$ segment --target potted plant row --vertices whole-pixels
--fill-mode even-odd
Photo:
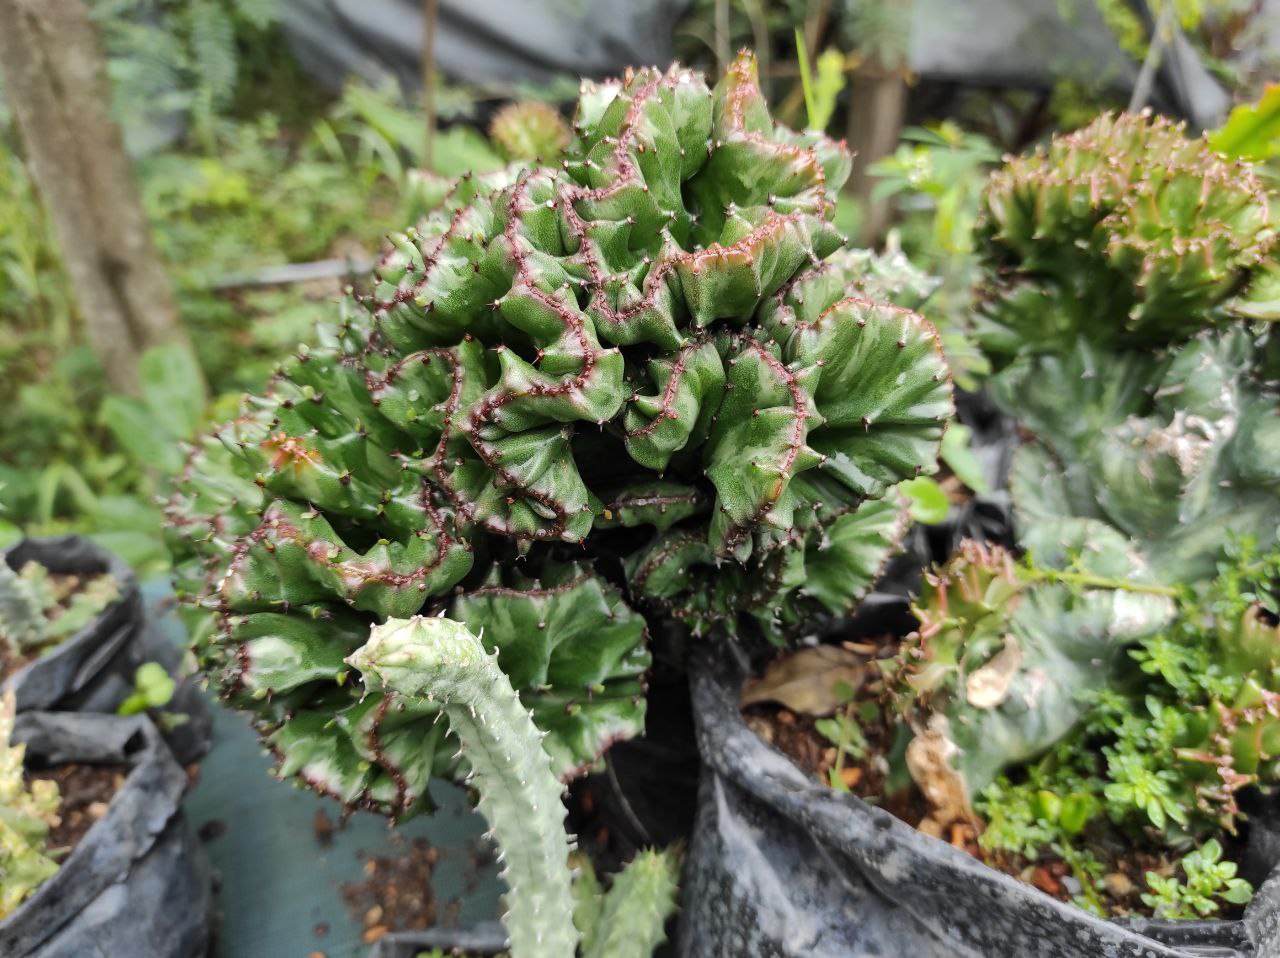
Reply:
[[[16,958],[70,958],[91,953],[196,958],[206,953],[213,887],[207,860],[180,807],[188,778],[146,715],[128,717],[31,711],[16,715],[13,691],[8,691],[0,705],[0,951]]]

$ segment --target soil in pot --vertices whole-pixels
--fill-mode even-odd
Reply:
[[[341,893],[350,913],[363,927],[362,938],[368,944],[393,931],[423,930],[441,923],[449,924],[449,906],[438,907],[432,883],[433,873],[439,859],[439,852],[421,837],[406,842],[394,835],[393,847],[398,846],[399,853],[376,857],[364,856],[361,881],[342,884]]]
[[[989,866],[1014,877],[1063,902],[1080,904],[1082,889],[1070,862],[1047,848],[1033,858],[984,847],[979,838],[984,826],[980,820],[954,821],[939,829],[933,817],[935,810],[909,776],[892,774],[894,752],[905,744],[896,725],[885,717],[883,680],[874,662],[894,655],[899,639],[888,634],[839,646],[841,656],[815,656],[812,649],[783,656],[743,688],[743,717],[749,728],[788,757],[797,767],[828,787],[849,792],[884,809],[911,826],[953,845]],[[1092,888],[1103,913],[1113,918],[1152,917],[1155,911],[1142,900],[1149,872],[1165,877],[1176,875],[1182,854],[1153,846],[1146,848],[1118,835],[1102,833],[1088,847],[1103,870]],[[1239,918],[1243,907],[1224,903],[1214,918]],[[1226,838],[1227,857],[1244,846],[1243,835]],[[841,735],[842,722],[855,727]],[[797,658],[809,660],[788,667]]]
[[[122,765],[67,764],[44,770],[28,770],[24,776],[28,784],[40,780],[52,781],[57,785],[60,797],[59,824],[50,828],[47,843],[62,861],[71,853],[95,823],[104,816],[111,801],[122,786],[130,768]]]

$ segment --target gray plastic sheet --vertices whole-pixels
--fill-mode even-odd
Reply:
[[[27,761],[52,765],[70,762],[128,764],[131,769],[102,819],[95,823],[56,873],[0,925],[0,955],[16,958],[195,958],[207,951],[212,897],[209,865],[179,806],[188,780],[153,725],[145,716],[122,717],[69,713],[27,712],[18,716],[13,738],[27,745]]]

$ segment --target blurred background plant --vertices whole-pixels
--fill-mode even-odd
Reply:
[[[141,357],[139,396],[112,395],[98,360],[83,338],[74,297],[49,221],[36,195],[0,89],[0,402],[10,412],[0,438],[0,547],[25,533],[85,532],[147,573],[168,566],[153,497],[182,462],[181,442],[195,438],[202,424],[231,410],[242,392],[262,386],[279,355],[305,338],[317,320],[332,309],[348,277],[366,273],[386,231],[405,225],[407,179],[423,162],[422,114],[394,86],[351,80],[337,96],[323,93],[281,49],[273,0],[97,0],[92,9],[103,26],[116,113],[135,159],[142,196],[204,374],[181,349],[158,347]],[[437,91],[437,116],[448,125],[436,134],[433,170],[444,178],[500,168],[506,160],[474,126],[457,122],[474,118],[483,93],[460,86]],[[289,264],[317,264],[294,273],[271,269]],[[214,398],[207,408],[201,378],[208,380]]]
[[[523,144],[485,135],[494,109],[514,98],[554,105],[572,97],[577,83],[561,77],[536,85],[464,71],[434,85],[432,171],[423,175],[425,118],[417,90],[353,79],[327,89],[288,52],[285,34],[292,0],[87,0],[102,33],[114,109],[134,161],[141,192],[212,402],[198,400],[192,368],[164,349],[143,363],[140,395],[110,400],[107,379],[81,328],[76,300],[0,90],[0,402],[10,412],[0,438],[0,545],[26,532],[85,531],[151,572],[165,565],[151,497],[178,462],[173,445],[232,408],[239,394],[262,385],[279,354],[303,339],[349,283],[366,274],[384,234],[420,214],[457,174],[493,170],[563,136],[552,124]],[[837,222],[853,243],[903,257],[939,281],[917,307],[940,328],[960,386],[976,388],[987,370],[965,336],[973,279],[971,231],[983,178],[1002,152],[1019,150],[1056,128],[1075,125],[1116,100],[1115,89],[959,82],[913,73],[912,58],[923,0],[910,4],[878,0],[691,0],[673,39],[680,59],[714,73],[742,45],[758,50],[762,83],[782,122],[844,134],[861,154]],[[1267,74],[1259,0],[1168,0],[1177,24],[1228,90],[1244,98],[1263,93],[1258,78]],[[1055,0],[1062,25],[1100,18],[1124,52],[1139,61],[1150,53],[1151,19],[1165,9],[1161,1],[1141,8],[1118,0]],[[1273,153],[1280,100],[1273,87],[1250,112],[1240,114],[1221,149]]]

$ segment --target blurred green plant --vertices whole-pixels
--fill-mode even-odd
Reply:
[[[277,0],[91,0],[90,5],[103,34],[117,114],[134,149],[154,148],[169,135],[164,128],[190,124],[197,140],[212,149],[238,88],[243,48],[263,39],[280,14]]]
[[[23,534],[86,533],[146,573],[168,565],[153,499],[158,484],[182,466],[181,441],[194,439],[206,415],[228,415],[242,392],[262,388],[281,353],[296,347],[342,294],[342,277],[314,280],[301,288],[254,284],[254,275],[264,267],[334,257],[358,260],[376,252],[386,230],[420,215],[402,200],[421,160],[421,119],[394,88],[352,82],[337,100],[310,114],[292,115],[288,125],[270,111],[235,120],[219,112],[216,149],[199,139],[139,159],[138,170],[144,201],[156,229],[157,246],[173,271],[181,309],[216,397],[207,411],[194,384],[200,380],[186,359],[162,348],[144,359],[142,396],[111,396],[93,353],[83,345],[65,272],[13,139],[0,130],[0,401],[11,411],[0,441],[0,546]],[[480,133],[462,124],[442,131],[435,146],[436,172],[448,176],[500,168],[505,161]],[[465,114],[470,93],[441,90],[441,114],[449,119]],[[163,17],[149,25],[137,17],[118,29],[140,32],[130,42],[140,44],[166,22]],[[117,98],[122,111],[144,107],[128,92]],[[208,98],[217,110],[232,109],[226,95]],[[147,108],[164,112],[169,102],[158,99]],[[122,7],[141,10],[143,3],[121,0]]]
[[[163,666],[156,662],[145,662],[136,669],[133,691],[121,703],[117,708],[117,714],[124,716],[132,715],[154,709],[161,709],[171,701],[177,684]],[[180,716],[185,720],[188,716]]]
[[[939,328],[958,385],[971,390],[990,369],[983,355],[964,335],[979,268],[973,236],[987,174],[1001,156],[995,145],[985,136],[965,131],[953,122],[945,121],[936,125],[907,129],[895,154],[872,165],[871,171],[880,180],[872,194],[875,199],[891,199],[902,214],[893,243],[898,243],[915,265],[942,280],[928,300],[917,308]]]

